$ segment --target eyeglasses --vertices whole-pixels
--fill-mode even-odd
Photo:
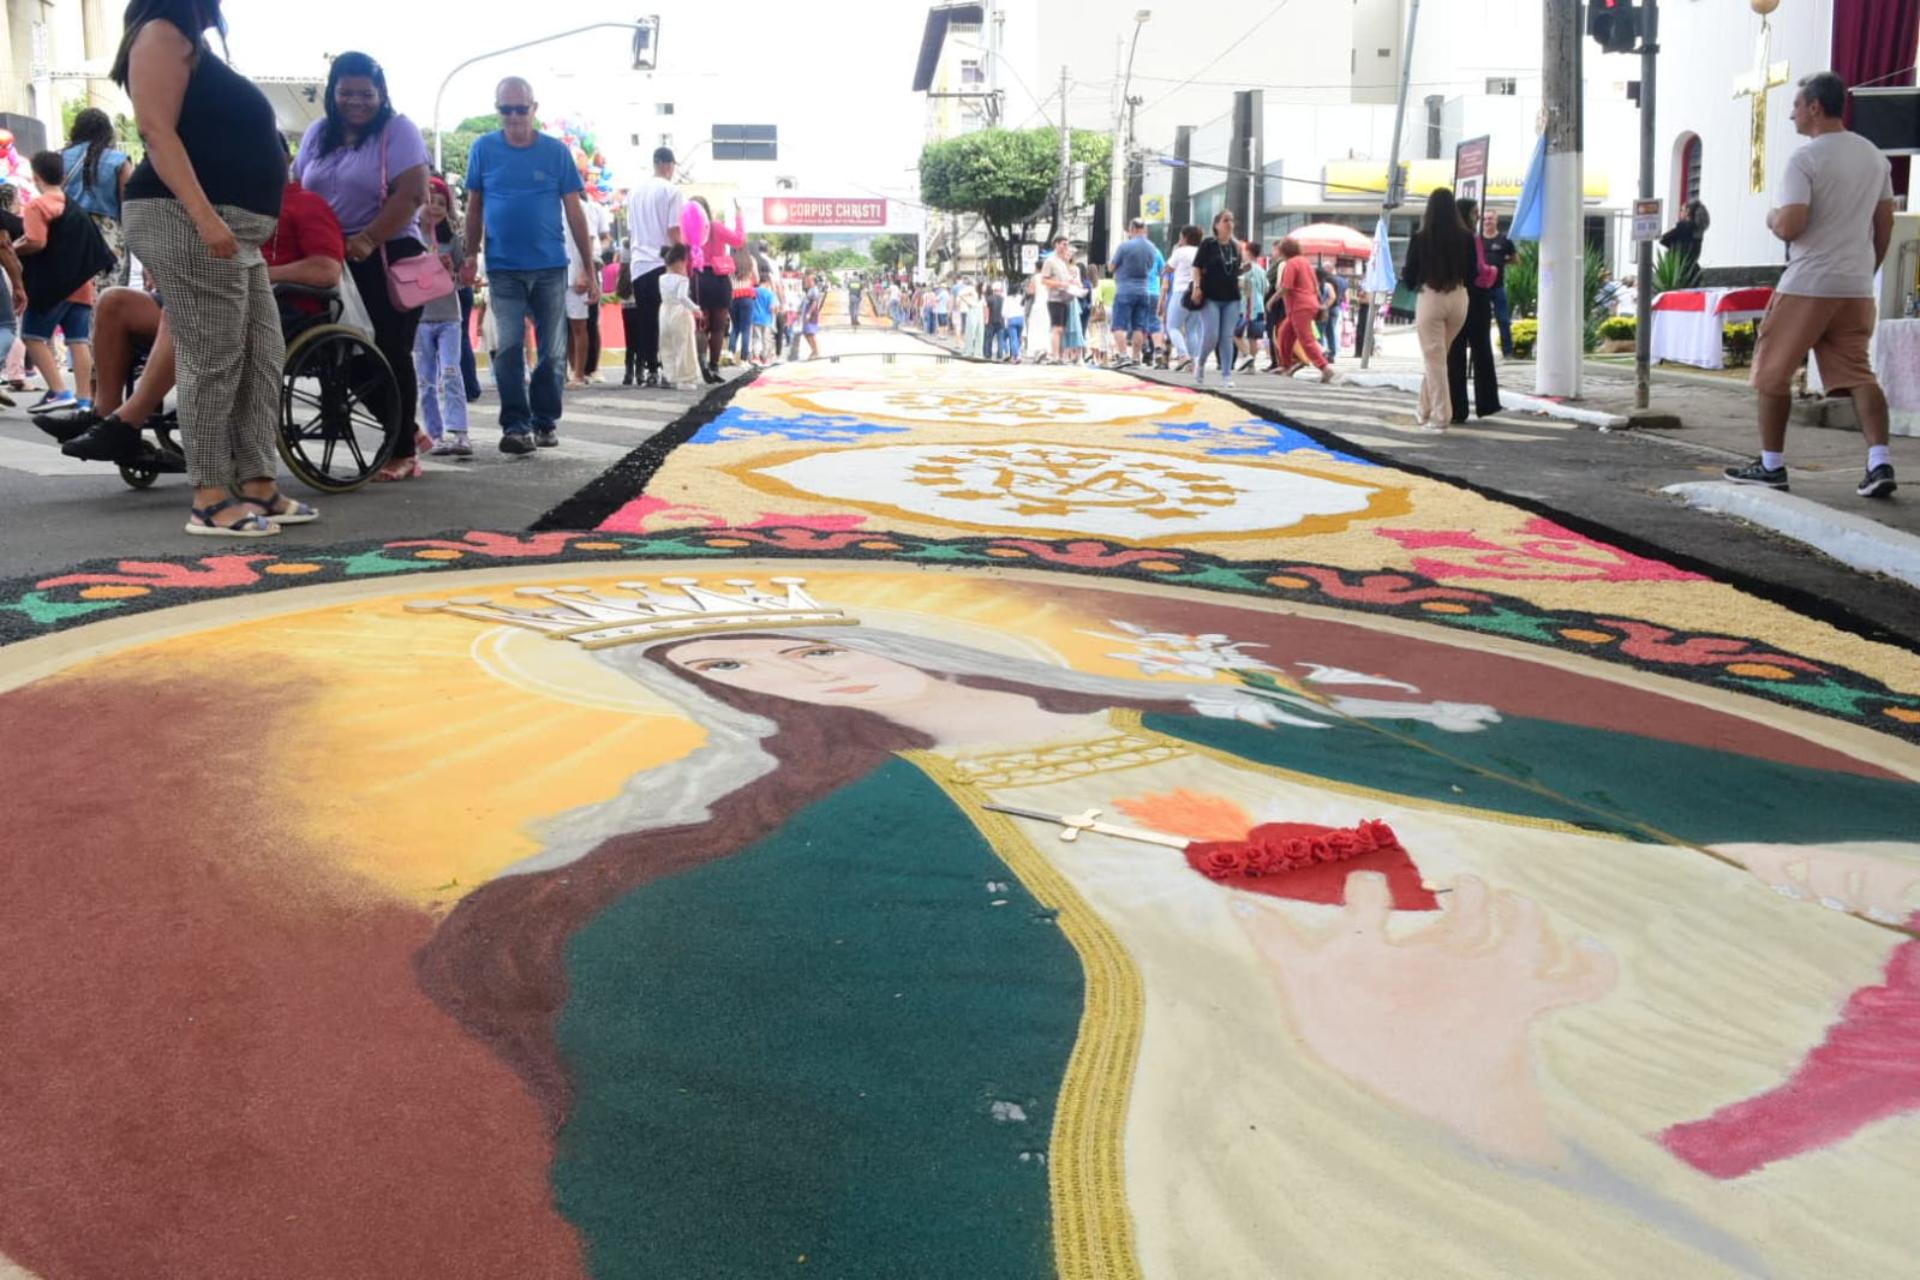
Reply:
[[[533,109],[531,105],[519,104],[497,104],[496,109],[501,116],[520,116],[529,115]]]

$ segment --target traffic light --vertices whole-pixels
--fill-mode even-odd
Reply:
[[[1640,33],[1640,9],[1630,0],[1592,0],[1588,10],[1587,33],[1600,44],[1603,51],[1611,53],[1634,52]]]

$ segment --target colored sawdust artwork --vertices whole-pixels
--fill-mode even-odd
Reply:
[[[852,360],[783,369],[705,407],[530,531],[93,563],[0,589],[0,763],[15,786],[0,837],[0,1273],[40,1277],[908,1277],[958,1280],[1907,1275],[1920,1239],[1920,662],[1835,613],[1816,619],[1603,535],[1196,394],[1108,374]]]
[[[1450,627],[1444,617],[1092,576],[1003,560],[928,569],[832,556],[645,557],[640,540],[599,534],[565,566],[515,560],[511,539],[388,550],[416,568],[131,615],[0,649],[0,757],[37,796],[5,823],[0,940],[8,981],[0,1065],[0,1252],[31,1275],[1113,1277],[1901,1274],[1912,1266],[1920,1165],[1920,943],[1899,931],[1920,886],[1920,749],[1852,722],[1578,651]]]

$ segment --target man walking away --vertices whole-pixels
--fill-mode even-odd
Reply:
[[[1505,284],[1505,271],[1518,252],[1514,242],[1499,230],[1499,217],[1495,211],[1489,210],[1483,216],[1482,249],[1485,262],[1496,271],[1494,283],[1488,293],[1499,335],[1502,359],[1513,359],[1512,328],[1512,310]]]
[[[1114,250],[1109,265],[1116,287],[1110,319],[1111,330],[1123,344],[1124,367],[1139,364],[1153,328],[1153,302],[1149,290],[1149,281],[1157,275],[1161,258],[1156,247],[1147,239],[1147,225],[1143,218],[1133,218],[1129,224],[1128,235]]]
[[[1798,132],[1810,139],[1790,157],[1766,226],[1788,245],[1789,263],[1762,322],[1750,377],[1758,397],[1762,453],[1756,462],[1724,472],[1729,481],[1784,490],[1790,487],[1784,453],[1793,377],[1811,350],[1828,390],[1850,392],[1868,447],[1867,472],[1856,492],[1864,498],[1885,499],[1898,488],[1890,459],[1888,405],[1869,364],[1869,346],[1876,320],[1873,281],[1890,245],[1894,209],[1889,162],[1876,146],[1842,124],[1847,88],[1839,76],[1824,71],[1801,80],[1791,114]]]
[[[847,285],[849,311],[851,318],[851,325],[856,328],[861,327],[861,308],[864,280],[857,274],[849,278]]]
[[[496,87],[496,103],[503,127],[474,141],[467,170],[466,258],[461,279],[471,285],[484,249],[500,349],[493,354],[495,379],[501,398],[502,452],[519,455],[558,445],[557,426],[563,407],[562,383],[567,357],[567,290],[597,298],[589,229],[582,201],[583,183],[564,142],[538,132],[535,121],[537,105],[529,82],[513,76]],[[525,372],[524,333],[528,318],[534,322],[539,358],[530,386]],[[569,244],[586,273],[568,280]]]
[[[664,268],[664,249],[683,242],[680,221],[686,196],[673,183],[677,158],[669,147],[659,147],[653,154],[653,173],[630,193],[627,209],[630,242],[633,303],[638,323],[637,355],[631,358],[645,387],[659,386],[659,346],[660,286]]]

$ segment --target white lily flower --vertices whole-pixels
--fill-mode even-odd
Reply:
[[[1336,698],[1330,704],[1335,710],[1353,717],[1364,718],[1413,720],[1428,723],[1447,732],[1476,732],[1501,721],[1502,717],[1496,708],[1487,705],[1450,702],[1417,703],[1362,699]]]
[[[1330,727],[1327,723],[1291,715],[1272,702],[1243,697],[1219,697],[1197,696],[1190,699],[1190,704],[1197,713],[1210,718],[1242,721],[1264,727],[1284,725],[1314,729],[1324,729]]]
[[[1421,690],[1416,686],[1381,676],[1370,675],[1346,669],[1305,662],[1295,664],[1309,672],[1304,678],[1308,683],[1335,685],[1367,685],[1394,688],[1415,693]]]

